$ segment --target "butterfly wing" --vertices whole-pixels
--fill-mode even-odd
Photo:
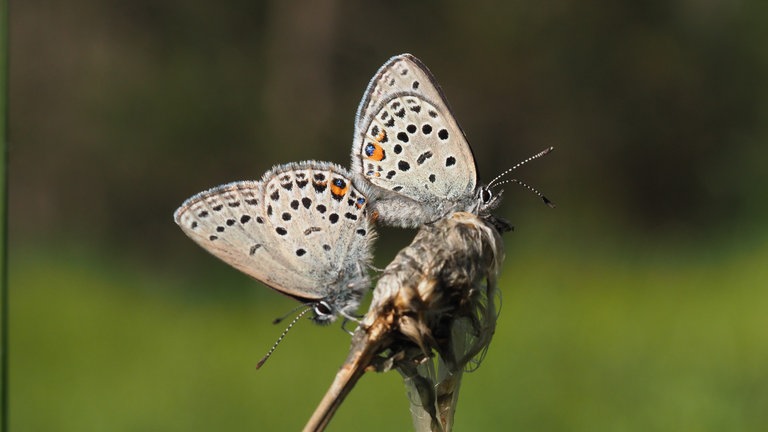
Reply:
[[[463,132],[456,121],[439,86],[425,65],[412,55],[404,54],[392,58],[381,67],[368,86],[357,112],[352,157],[352,171],[362,174],[371,184],[406,197],[416,202],[434,207],[466,200],[473,195],[477,184],[477,174],[474,157]]]
[[[288,268],[307,274],[324,296],[328,296],[329,286],[337,286],[339,290],[347,289],[347,283],[363,274],[371,258],[371,243],[375,236],[367,211],[367,195],[353,184],[350,173],[338,165],[314,162],[307,162],[277,167],[263,177],[267,218],[280,243],[277,253],[281,254]]]
[[[339,166],[315,162],[281,165],[266,173],[260,182],[245,181],[227,184],[196,195],[186,201],[175,213],[175,220],[185,233],[203,248],[231,266],[289,296],[306,301],[322,300],[334,295],[334,290],[342,290],[350,279],[362,277],[364,266],[370,259],[371,241],[374,235],[366,211],[367,197],[352,185],[347,172]],[[333,180],[345,181],[344,187],[332,187]],[[319,181],[320,177],[328,178],[327,182]]]

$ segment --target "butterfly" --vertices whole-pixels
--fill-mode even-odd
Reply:
[[[219,186],[195,195],[185,201],[175,212],[174,219],[186,235],[219,259],[270,287],[311,307],[314,312],[313,320],[321,324],[330,323],[340,316],[351,319],[370,286],[367,270],[371,259],[371,248],[375,233],[368,210],[367,185],[353,183],[353,175],[339,165],[323,162],[308,161],[277,166],[265,174],[260,181],[240,181]]]
[[[351,170],[371,184],[377,196],[374,205],[378,221],[386,225],[413,228],[439,219],[452,212],[465,211],[491,219],[489,212],[500,203],[500,195],[494,195],[491,189],[500,176],[485,186],[479,185],[475,159],[464,133],[457,122],[443,93],[432,74],[420,60],[409,54],[402,54],[392,58],[381,67],[369,83],[356,113],[353,140]],[[549,149],[522,162],[508,171],[547,153]],[[523,183],[547,202],[542,195]],[[492,219],[503,225],[500,219]]]

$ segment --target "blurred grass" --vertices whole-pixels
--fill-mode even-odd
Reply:
[[[768,313],[768,243],[764,236],[745,243],[655,248],[641,243],[618,254],[608,248],[592,248],[589,239],[573,239],[555,250],[529,232],[507,235],[508,259],[502,278],[503,309],[495,338],[483,367],[465,378],[456,419],[456,430],[594,431],[719,430],[759,431],[768,423]],[[213,269],[210,280],[195,281],[179,274],[130,262],[96,249],[27,246],[12,255],[11,292],[11,425],[14,430],[36,431],[133,430],[297,430],[303,426],[345,357],[348,337],[336,327],[322,328],[303,322],[293,331],[262,371],[253,366],[282,330],[268,321],[293,306],[293,302],[254,284],[221,264]],[[330,430],[410,430],[410,421],[399,375],[366,375],[332,422]]]
[[[763,430],[768,422],[768,291],[768,243],[765,163],[768,135],[767,2],[492,2],[378,2],[340,5],[335,2],[158,2],[150,0],[16,2],[10,26],[11,186],[11,426],[23,431],[240,430],[297,430],[304,424],[345,356],[349,337],[338,329],[299,324],[262,371],[253,368],[283,329],[268,322],[296,305],[211,258],[185,238],[169,220],[174,207],[190,194],[225,181],[257,178],[273,164],[302,159],[348,161],[352,116],[369,77],[388,56],[407,51],[419,55],[436,74],[472,144],[483,179],[548,146],[556,145],[556,153],[519,174],[557,202],[558,211],[531,210],[532,195],[508,187],[505,212],[521,229],[506,236],[508,258],[503,276],[504,308],[486,363],[463,383],[456,430],[592,431]],[[398,375],[366,375],[332,422],[331,430],[410,430],[408,407]],[[383,266],[412,233],[384,229],[376,248],[376,265]],[[387,23],[388,31],[370,31],[371,23]]]

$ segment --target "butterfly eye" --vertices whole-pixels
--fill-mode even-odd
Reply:
[[[484,188],[481,193],[481,198],[483,202],[484,203],[488,203],[492,198],[492,194],[490,190]]]
[[[327,302],[323,301],[319,301],[314,305],[314,309],[315,313],[319,316],[329,316],[333,314],[333,311],[331,307]]]

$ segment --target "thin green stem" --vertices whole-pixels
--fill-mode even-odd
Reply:
[[[8,5],[7,0],[0,0],[0,138],[2,142],[0,150],[0,165],[2,184],[0,188],[0,241],[0,395],[0,431],[4,432],[8,430],[9,421],[8,417],[8,347],[8,315],[9,311],[8,300],[8,186],[8,105],[9,96],[8,73],[9,32],[8,27]]]

